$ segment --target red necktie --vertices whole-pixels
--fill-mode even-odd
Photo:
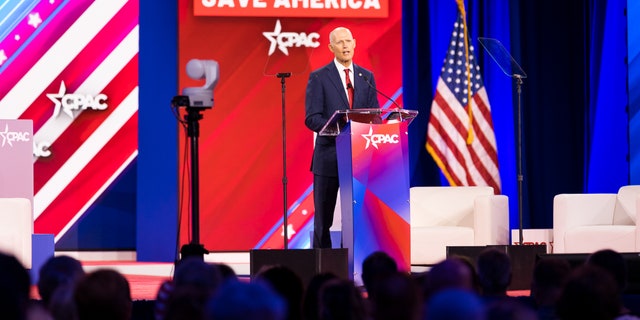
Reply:
[[[353,108],[354,90],[354,88],[351,82],[349,75],[349,69],[344,69],[346,76],[346,85],[348,93],[349,107],[351,109]]]

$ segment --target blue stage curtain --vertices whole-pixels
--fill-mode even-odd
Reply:
[[[585,192],[595,193],[600,192],[614,192],[622,185],[629,184],[629,161],[628,110],[627,65],[626,61],[627,53],[626,35],[627,23],[625,15],[626,6],[624,1],[592,1],[589,6],[588,24],[589,28],[585,41],[589,44],[587,55],[589,62],[589,109],[587,115],[585,141],[587,148],[585,155]]]
[[[523,227],[528,228],[551,228],[553,197],[560,193],[591,192],[614,192],[622,185],[628,183],[628,162],[626,68],[624,61],[626,54],[624,1],[556,1],[548,0],[530,1],[468,0],[466,4],[469,28],[490,100],[498,148],[503,194],[510,196],[511,228],[518,228],[518,197],[516,171],[516,97],[512,82],[477,45],[477,36],[491,37],[500,40],[527,73],[522,89],[523,129]],[[446,184],[424,147],[430,107],[437,80],[456,16],[455,0],[403,1],[403,87],[405,107],[418,110],[421,114],[410,126],[410,161],[413,186]]]

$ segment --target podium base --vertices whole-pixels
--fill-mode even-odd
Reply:
[[[348,260],[347,249],[290,249],[286,250],[280,249],[274,249],[270,250],[250,250],[250,269],[251,279],[254,279],[261,269],[268,266],[281,265],[291,269],[300,276],[306,288],[313,275],[330,272],[344,279],[350,279],[348,272]]]
[[[508,290],[530,290],[533,272],[538,256],[546,254],[546,245],[492,245],[488,246],[463,246],[457,247],[455,246],[447,247],[447,257],[458,256],[468,257],[475,264],[477,258],[481,251],[490,247],[505,251],[511,260],[512,270],[512,280]]]

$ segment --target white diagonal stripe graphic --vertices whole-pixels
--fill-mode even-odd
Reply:
[[[91,135],[76,151],[54,175],[48,180],[34,197],[34,219],[38,218],[42,213],[60,193],[96,155],[102,148],[122,127],[135,113],[138,109],[138,88],[136,87],[131,92],[123,101],[113,112]]]
[[[75,91],[80,93],[99,94],[112,80],[138,52],[139,29],[137,25],[96,69]],[[73,123],[73,119],[64,114],[61,114],[56,117],[50,117],[34,135],[34,140],[36,144],[45,141],[53,144],[63,132]],[[53,111],[53,102],[52,104],[52,113]],[[110,109],[115,106],[109,106]],[[78,111],[76,118],[80,113]]]
[[[15,85],[0,102],[0,118],[11,119],[17,119],[33,102],[38,96],[62,71],[113,17],[125,4],[128,0],[101,0],[93,2],[90,6],[42,57]]]

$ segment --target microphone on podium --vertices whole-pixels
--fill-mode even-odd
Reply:
[[[363,78],[368,85],[378,93],[384,97],[388,100],[392,102],[398,109],[402,109],[396,101],[379,90],[374,86],[370,83],[369,79],[361,73],[359,73],[358,76]]]

